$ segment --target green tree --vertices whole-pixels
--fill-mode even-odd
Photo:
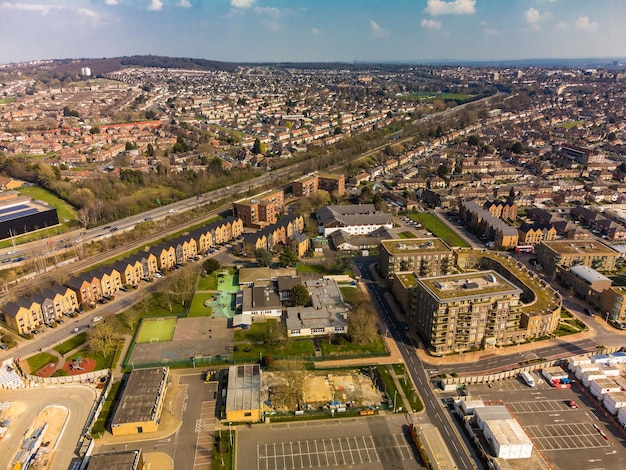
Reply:
[[[294,285],[290,291],[290,299],[295,305],[304,306],[308,304],[310,300],[310,295],[308,291],[304,285],[300,283]]]
[[[211,274],[221,268],[221,265],[219,261],[213,258],[208,258],[203,264],[203,269],[205,270],[207,274]]]
[[[253,145],[252,149],[252,153],[256,155],[260,154],[264,154],[266,150],[265,144],[261,142],[258,138],[256,138]]]
[[[271,252],[268,250],[264,248],[260,248],[255,251],[255,255],[258,266],[269,267],[271,264],[273,256]]]
[[[156,156],[155,155],[155,151],[153,145],[150,143],[148,143],[146,150],[146,155],[150,157]]]
[[[279,256],[279,263],[281,267],[293,267],[297,264],[299,260],[297,254],[288,247],[285,247]]]
[[[89,132],[93,135],[95,134],[99,134],[101,131],[101,130],[99,126],[95,126],[91,128]]]
[[[365,344],[372,341],[378,333],[376,314],[371,305],[367,304],[361,304],[351,312],[348,317],[348,334],[352,343],[359,344]]]
[[[517,141],[515,142],[514,142],[511,148],[511,151],[516,154],[521,154],[523,151],[523,147],[521,143],[522,142]]]

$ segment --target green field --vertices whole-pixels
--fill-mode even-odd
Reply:
[[[83,344],[87,341],[87,334],[88,333],[84,332],[74,336],[62,343],[54,347],[53,349],[63,356],[74,349]]]
[[[582,121],[568,121],[558,125],[557,127],[563,128],[567,130],[577,126],[583,123]]]
[[[404,239],[416,238],[416,236],[413,232],[409,231],[403,231],[398,234],[399,238]]]
[[[58,357],[46,352],[42,352],[27,358],[26,360],[31,373],[34,374],[41,369],[46,366],[50,363],[55,363],[58,361]]]
[[[423,211],[422,213],[408,214],[409,218],[414,221],[421,224],[425,229],[429,231],[435,236],[442,239],[447,244],[452,247],[469,247],[470,245],[466,242],[439,219],[434,215]]]
[[[204,302],[211,299],[215,295],[211,293],[196,293],[193,297],[191,305],[188,313],[188,317],[192,317],[211,316],[212,308],[204,305]]]
[[[166,318],[144,319],[141,328],[136,338],[136,343],[149,343],[154,340],[158,340],[158,342],[171,341],[173,337],[174,331],[176,326],[177,318]]]
[[[20,194],[34,199],[42,201],[57,209],[59,222],[62,224],[70,222],[76,219],[75,209],[71,205],[49,192],[42,188],[33,186],[34,187],[21,188],[19,191]]]
[[[9,104],[15,101],[15,98],[3,97],[5,98],[0,98],[0,105],[4,105]]]

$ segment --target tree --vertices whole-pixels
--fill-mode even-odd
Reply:
[[[308,291],[304,285],[300,283],[294,285],[290,291],[290,300],[296,304],[294,305],[304,306],[308,304],[310,300],[310,295]]]
[[[523,151],[523,147],[521,143],[522,142],[517,141],[512,145],[511,150],[512,152],[516,154],[521,154]]]
[[[221,268],[221,264],[217,260],[213,258],[208,258],[203,264],[203,268],[206,272],[207,274],[211,274]]]
[[[150,143],[148,143],[146,151],[146,155],[150,157],[156,156],[155,155],[155,151],[153,145]]]
[[[295,267],[299,260],[297,254],[288,247],[285,247],[279,256],[279,263],[281,267]]]
[[[370,304],[361,304],[350,313],[348,317],[348,334],[352,343],[359,344],[365,344],[372,341],[372,340],[377,334],[378,330],[377,325],[376,314]]]
[[[266,150],[265,145],[257,138],[256,138],[253,145],[252,149],[252,153],[256,155],[260,154],[264,154]]]
[[[284,379],[285,391],[285,405],[291,408],[300,408],[303,400],[303,388],[305,375],[305,370],[303,362],[295,359],[287,359],[287,360],[274,361],[273,370],[280,372]]]
[[[90,327],[88,334],[89,347],[92,351],[101,356],[107,356],[112,352],[118,341],[118,337],[112,322],[105,319],[91,328]]]
[[[271,264],[273,256],[271,252],[268,250],[264,248],[260,248],[255,251],[255,255],[257,263],[260,266],[269,267]]]

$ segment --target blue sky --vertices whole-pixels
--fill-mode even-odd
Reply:
[[[626,0],[0,0],[0,63],[53,58],[106,57],[147,54],[202,58],[227,61],[401,61],[494,60],[548,58],[626,57]]]

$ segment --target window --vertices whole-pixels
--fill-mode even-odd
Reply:
[[[251,417],[252,415],[252,413],[250,412],[245,412],[244,415],[244,417]]]

